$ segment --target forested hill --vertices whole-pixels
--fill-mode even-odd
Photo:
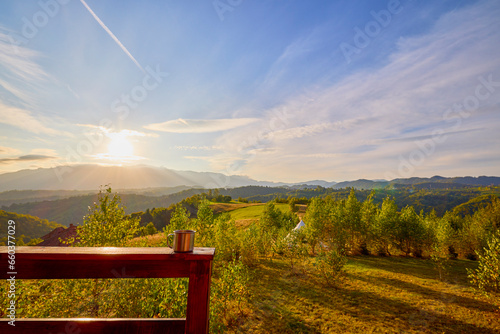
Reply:
[[[83,217],[88,214],[88,208],[92,206],[97,200],[97,194],[71,197],[55,200],[13,204],[1,208],[5,210],[22,214],[27,214],[58,222],[66,226],[70,224],[80,225],[83,221]],[[140,211],[144,211],[149,208],[167,207],[180,201],[186,198],[202,192],[200,189],[189,189],[173,194],[162,196],[150,196],[131,194],[120,194],[125,210],[127,214]]]
[[[265,202],[277,199],[286,199],[290,197],[295,197],[304,201],[314,197],[331,196],[335,199],[341,199],[349,197],[350,188],[340,189],[326,188],[319,186],[314,188],[270,187],[254,186],[238,187],[240,188],[211,190],[193,189],[185,190],[177,193],[163,196],[148,196],[133,194],[120,194],[127,213],[144,212],[148,209],[159,208],[166,208],[184,199],[204,191],[225,196],[229,196],[233,199],[244,199],[248,201],[256,201]],[[416,212],[423,210],[427,212],[434,210],[440,216],[458,206],[463,205],[458,211],[463,212],[469,212],[482,203],[482,199],[475,199],[482,196],[500,196],[500,187],[452,188],[441,189],[436,187],[417,187],[410,185],[405,187],[370,190],[356,190],[356,197],[363,202],[371,192],[375,191],[374,202],[379,205],[387,196],[393,197],[398,207],[402,208],[408,205],[413,206]],[[96,194],[49,201],[15,204],[1,208],[7,211],[36,216],[68,226],[72,223],[78,225],[83,222],[83,218],[88,212],[88,208],[98,199]]]
[[[57,223],[29,215],[19,214],[0,210],[0,243],[5,242],[7,237],[8,229],[8,221],[11,220],[15,222],[15,230],[16,244],[19,245],[19,242],[22,236],[24,236],[23,240],[26,244],[32,239],[39,238],[47,234],[56,228],[63,226]]]

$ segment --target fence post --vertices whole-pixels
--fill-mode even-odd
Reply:
[[[195,261],[190,264],[190,272],[188,292],[187,310],[186,319],[186,328],[185,333],[194,334],[202,333],[204,334],[208,333],[209,325],[209,308],[210,288],[212,265],[212,260],[206,260],[204,261]]]

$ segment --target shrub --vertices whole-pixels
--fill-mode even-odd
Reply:
[[[336,248],[329,250],[320,252],[317,257],[314,264],[319,275],[327,286],[333,286],[344,274],[343,266],[347,263],[347,258],[341,250]]]
[[[488,295],[488,292],[500,292],[500,233],[498,232],[492,234],[488,241],[483,253],[478,253],[479,264],[477,270],[468,270],[468,275],[472,283],[484,294]]]

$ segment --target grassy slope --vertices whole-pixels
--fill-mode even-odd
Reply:
[[[258,205],[253,205],[245,207],[230,211],[231,218],[235,220],[248,219],[257,220],[261,217],[263,212],[265,208],[265,204],[256,204]],[[275,204],[276,207],[284,212],[286,212],[290,209],[288,204],[277,203],[279,204]]]
[[[346,279],[335,288],[324,286],[318,276],[314,274],[311,263],[304,264],[305,272],[292,273],[284,260],[261,260],[255,270],[255,274],[249,288],[253,296],[244,308],[241,317],[233,322],[229,332],[236,333],[403,333],[500,333],[500,313],[491,300],[483,297],[476,297],[467,283],[466,268],[474,267],[477,263],[461,260],[453,261],[446,282],[436,281],[436,273],[429,261],[410,258],[352,257],[346,266],[347,274]]]

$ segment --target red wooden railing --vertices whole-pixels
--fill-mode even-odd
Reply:
[[[37,319],[17,318],[20,314],[16,315],[15,327],[8,324],[9,319],[5,318],[0,321],[0,333],[27,333],[31,334],[52,333],[84,334],[91,333],[121,334],[138,333],[208,333],[209,300],[212,264],[215,250],[211,248],[195,248],[192,253],[174,253],[170,248],[129,248],[101,247],[17,247],[15,251],[15,275],[9,266],[8,247],[0,247],[0,278],[7,279],[13,276],[17,279],[71,279],[94,278],[116,278],[123,274],[127,277],[142,278],[189,278],[186,318],[174,319],[155,318],[151,319],[111,319],[107,318],[93,319],[68,318],[58,319],[53,318]],[[9,305],[0,305],[5,311]]]

